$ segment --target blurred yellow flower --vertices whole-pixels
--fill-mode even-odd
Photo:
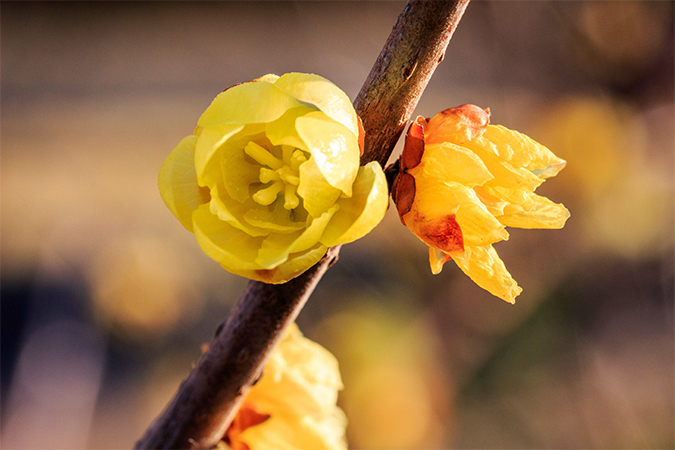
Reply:
[[[332,450],[347,449],[344,437],[346,419],[341,409],[336,406],[338,392],[342,386],[337,360],[327,350],[303,336],[294,323],[272,353],[259,382],[252,387],[226,434],[225,440],[220,446],[237,450],[296,450],[301,449]]]
[[[509,239],[505,226],[524,228],[561,228],[570,214],[566,208],[534,193],[535,189],[547,178],[554,176],[565,166],[565,161],[557,157],[548,149],[522,134],[498,125],[489,125],[489,112],[474,105],[464,105],[444,110],[428,120],[420,116],[410,125],[392,192],[402,222],[418,237],[428,245],[432,272],[436,274],[440,272],[444,263],[451,259],[477,284],[494,295],[512,303],[522,290],[513,279],[491,245],[496,242]]]
[[[319,261],[329,247],[353,241],[365,235],[377,225],[385,213],[388,202],[386,179],[380,166],[375,161],[359,168],[359,159],[363,146],[363,127],[346,94],[328,80],[313,74],[290,73],[282,76],[270,75],[231,87],[218,95],[200,118],[193,134],[183,139],[162,165],[159,176],[159,188],[165,204],[187,229],[193,232],[202,250],[230,272],[267,283],[282,283],[294,278]]]

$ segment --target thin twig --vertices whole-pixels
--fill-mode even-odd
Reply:
[[[135,449],[186,448],[212,448],[221,439],[249,389],[258,379],[269,354],[287,327],[294,321],[323,274],[338,259],[339,247],[330,248],[322,260],[299,277],[280,285],[270,285],[254,281],[250,282],[246,292],[220,327],[209,347],[171,401],[136,444]],[[469,0],[432,1],[428,0],[410,0],[400,15],[368,78],[354,103],[366,129],[365,150],[361,162],[378,161],[381,165],[385,164],[437,65],[441,62],[451,36],[459,22]]]

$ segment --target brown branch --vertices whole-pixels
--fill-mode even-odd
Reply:
[[[446,1],[424,0],[411,0],[406,5],[354,103],[355,109],[363,121],[365,132],[365,150],[361,160],[362,164],[372,161],[377,161],[384,166],[437,66],[443,59],[448,44],[470,0],[450,0]]]
[[[269,354],[287,327],[294,321],[323,274],[338,259],[339,247],[330,248],[322,260],[302,275],[284,284],[270,285],[254,281],[250,282],[246,292],[219,328],[207,352],[203,355],[171,401],[136,444],[135,449],[184,448],[212,448],[221,439],[249,389],[258,379]],[[361,162],[378,161],[381,165],[385,164],[437,65],[442,59],[449,40],[470,0],[433,1],[429,0],[410,0],[400,15],[366,82],[354,103],[366,130],[365,150]]]

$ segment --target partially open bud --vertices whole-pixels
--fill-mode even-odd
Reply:
[[[545,147],[522,134],[501,126],[489,125],[489,109],[484,110],[474,105],[464,105],[444,110],[428,120],[420,116],[409,126],[400,163],[400,170],[394,182],[392,193],[401,221],[419,238],[430,247],[430,265],[434,274],[440,273],[444,263],[451,259],[480,286],[497,296],[512,303],[522,290],[508,272],[491,245],[509,237],[506,226],[525,228],[561,228],[570,214],[566,208],[534,193],[535,189],[547,178],[554,176],[564,167],[565,161],[557,157]]]

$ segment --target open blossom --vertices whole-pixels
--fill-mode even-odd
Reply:
[[[193,232],[202,250],[230,272],[267,283],[282,283],[297,276],[319,261],[329,247],[353,241],[365,235],[377,225],[385,213],[388,201],[386,180],[379,164],[373,162],[359,168],[359,158],[363,148],[363,129],[347,95],[328,80],[313,74],[290,73],[282,76],[270,75],[231,87],[217,96],[200,118],[193,134],[183,139],[164,162],[159,175],[160,192],[166,205],[187,229]]]
[[[489,125],[489,112],[474,105],[464,105],[444,110],[428,120],[420,116],[411,125],[408,131],[397,177],[394,182],[392,193],[402,222],[429,247],[430,264],[433,274],[439,273],[444,263],[452,259],[474,282],[494,295],[512,303],[522,290],[508,272],[492,245],[509,237],[505,227],[561,229],[569,216],[567,208],[533,192],[547,178],[554,176],[567,164],[545,147],[520,133],[498,125]]]
[[[328,450],[338,450],[347,449],[344,437],[346,419],[341,409],[336,406],[337,395],[342,386],[337,360],[326,349],[304,337],[294,323],[272,353],[261,378],[250,390],[219,447],[237,450],[300,450],[305,449]]]

